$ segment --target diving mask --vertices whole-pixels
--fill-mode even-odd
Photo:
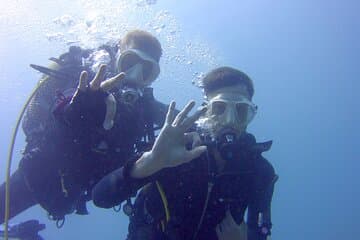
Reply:
[[[211,97],[209,101],[205,102],[208,107],[208,109],[204,116],[200,118],[197,122],[198,126],[208,133],[215,137],[218,137],[226,133],[235,134],[235,136],[239,136],[246,128],[248,124],[252,121],[257,112],[257,106],[245,97],[238,94],[226,93],[220,93]]]
[[[210,116],[217,118],[226,122],[237,122],[242,125],[248,125],[252,121],[255,116],[257,112],[257,106],[245,98],[241,100],[236,101],[225,99],[217,98],[219,99],[213,99],[208,103]]]
[[[125,80],[134,84],[139,85],[143,87],[148,86],[156,79],[160,72],[160,68],[158,62],[150,56],[142,51],[135,49],[129,49],[117,55],[117,67],[119,72],[125,72],[126,74]]]

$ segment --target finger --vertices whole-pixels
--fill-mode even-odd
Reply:
[[[185,120],[184,120],[183,124],[183,128],[186,130],[192,127],[196,120],[198,120],[200,116],[201,116],[207,111],[207,107],[202,107],[201,109],[197,111],[192,115]]]
[[[79,79],[78,89],[83,92],[86,91],[87,83],[87,79],[88,75],[86,71],[82,71]]]
[[[93,90],[98,90],[100,87],[102,81],[104,77],[106,69],[106,65],[104,64],[103,63],[100,67],[100,68],[93,80],[90,83],[90,89]]]
[[[101,90],[105,91],[109,91],[113,89],[114,87],[118,86],[118,85],[124,78],[126,74],[123,72],[121,72],[121,73],[112,78],[109,79],[101,83],[100,86]]]
[[[103,124],[104,129],[106,130],[110,130],[113,126],[116,113],[116,107],[117,107],[115,98],[110,92],[109,94],[105,99],[106,109],[105,118]]]
[[[174,117],[174,111],[176,103],[173,101],[172,101],[169,106],[168,109],[167,116],[166,114],[166,119],[165,123],[169,125],[171,125],[173,121]]]
[[[206,146],[200,146],[198,147],[197,147],[191,150],[186,152],[184,159],[184,163],[185,163],[197,158],[208,149],[207,148]]]
[[[185,119],[187,115],[191,110],[194,106],[195,105],[195,101],[191,101],[187,103],[187,104],[183,109],[176,117],[172,124],[175,126],[176,126],[182,123],[184,119]]]

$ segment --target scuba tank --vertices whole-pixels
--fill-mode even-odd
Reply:
[[[22,126],[24,132],[27,138],[31,138],[34,133],[41,133],[46,127],[51,118],[52,109],[56,107],[56,98],[59,94],[69,89],[76,89],[78,85],[80,75],[82,71],[87,71],[90,78],[94,77],[98,69],[101,64],[107,64],[108,66],[107,72],[105,77],[111,77],[115,75],[112,61],[114,60],[117,49],[117,47],[108,45],[105,44],[97,49],[83,49],[77,46],[71,46],[67,52],[63,54],[58,58],[53,57],[48,60],[52,61],[48,67],[41,66],[30,63],[30,67],[44,74],[39,82],[39,86],[34,96],[31,100],[23,117]]]
[[[81,71],[86,69],[82,63],[82,59],[87,56],[88,52],[89,51],[83,50],[79,47],[70,47],[69,51],[63,54],[58,58],[49,58],[52,62],[49,67],[45,67],[33,64],[29,65],[34,69],[43,73],[44,74],[39,82],[40,84],[34,96],[29,103],[22,122],[22,127],[24,132],[28,139],[33,137],[33,134],[39,134],[47,127],[48,123],[51,119],[51,110],[55,104],[57,92],[72,88],[76,88],[78,83]]]

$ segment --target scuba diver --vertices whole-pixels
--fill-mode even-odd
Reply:
[[[174,112],[175,102],[170,104],[165,123],[151,150],[128,162],[99,181],[93,189],[93,201],[98,207],[109,208],[127,199],[141,188],[133,205],[129,200],[124,209],[130,218],[127,240],[164,239],[211,239],[227,240],[236,239],[262,240],[270,239],[271,221],[271,201],[277,176],[271,164],[261,154],[270,149],[272,141],[257,143],[254,136],[246,131],[247,126],[256,114],[257,108],[251,100],[254,93],[253,81],[244,73],[231,67],[219,67],[207,74],[201,81],[205,96],[204,107],[188,117],[186,116],[196,103],[190,102],[178,115]],[[197,131],[188,131],[196,120]],[[247,209],[247,221],[243,220]]]
[[[81,215],[87,214],[86,202],[90,200],[92,187],[106,174],[120,167],[137,152],[149,149],[154,141],[156,129],[160,129],[164,122],[167,106],[154,99],[151,85],[160,73],[159,61],[162,54],[161,42],[149,33],[137,29],[126,34],[118,44],[101,46],[97,49],[83,49],[71,46],[69,51],[58,58],[51,58],[53,64],[48,68],[36,65],[30,65],[46,75],[40,82],[38,90],[28,106],[23,122],[23,129],[26,135],[26,146],[18,168],[9,178],[10,196],[9,219],[37,204],[47,211],[50,218],[56,221],[58,228],[64,224],[65,215],[75,212]],[[4,223],[5,203],[5,183],[0,188],[0,224]],[[87,78],[94,78],[91,82],[87,83]]]

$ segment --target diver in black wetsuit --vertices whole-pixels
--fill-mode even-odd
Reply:
[[[167,106],[155,100],[152,95],[151,83],[158,77],[160,71],[159,62],[162,52],[161,45],[155,37],[145,31],[135,30],[127,34],[121,41],[115,53],[105,47],[96,51],[91,52],[72,47],[69,52],[59,59],[53,59],[57,67],[48,69],[40,66],[34,66],[52,77],[43,85],[47,88],[38,93],[31,103],[23,126],[27,136],[27,144],[18,169],[10,177],[10,219],[30,207],[39,204],[45,209],[54,220],[62,221],[66,215],[75,211],[79,214],[87,214],[85,202],[91,200],[91,190],[95,183],[108,173],[121,166],[124,162],[138,151],[147,147],[146,145],[154,139],[154,126],[162,126],[165,116]],[[96,58],[96,54],[109,54],[106,68],[102,63],[96,62],[90,67],[96,67],[97,74],[91,82],[87,84],[87,75],[93,76],[91,69],[86,68],[86,61],[92,58]],[[65,95],[67,88],[74,87],[71,83],[62,84],[55,81],[74,81],[71,77],[71,73],[78,72],[80,66],[82,73],[76,94]],[[1,184],[0,189],[0,224],[4,222],[5,202],[5,184]],[[67,86],[57,94],[59,97],[54,105],[49,95],[55,95],[55,89],[49,94],[51,84]],[[68,57],[74,61],[69,64]],[[110,80],[102,81],[109,76]],[[75,75],[78,80],[80,75]]]
[[[271,201],[275,182],[277,177],[271,164],[262,156],[262,152],[269,150],[272,142],[257,143],[254,136],[246,132],[246,128],[255,115],[257,108],[251,101],[254,92],[253,83],[247,75],[233,68],[221,67],[209,72],[201,81],[205,96],[205,108],[186,118],[187,114],[194,105],[194,101],[186,106],[182,112],[175,117],[173,102],[169,108],[165,124],[151,151],[145,153],[139,158],[129,162],[123,167],[113,172],[101,180],[93,189],[93,201],[97,206],[108,208],[122,202],[142,187],[133,206],[128,205],[127,212],[130,217],[128,240],[163,239],[210,239],[229,240],[234,239],[265,240],[270,236],[271,222]],[[187,132],[199,115],[198,132]],[[246,209],[249,213],[245,224],[244,217]]]

